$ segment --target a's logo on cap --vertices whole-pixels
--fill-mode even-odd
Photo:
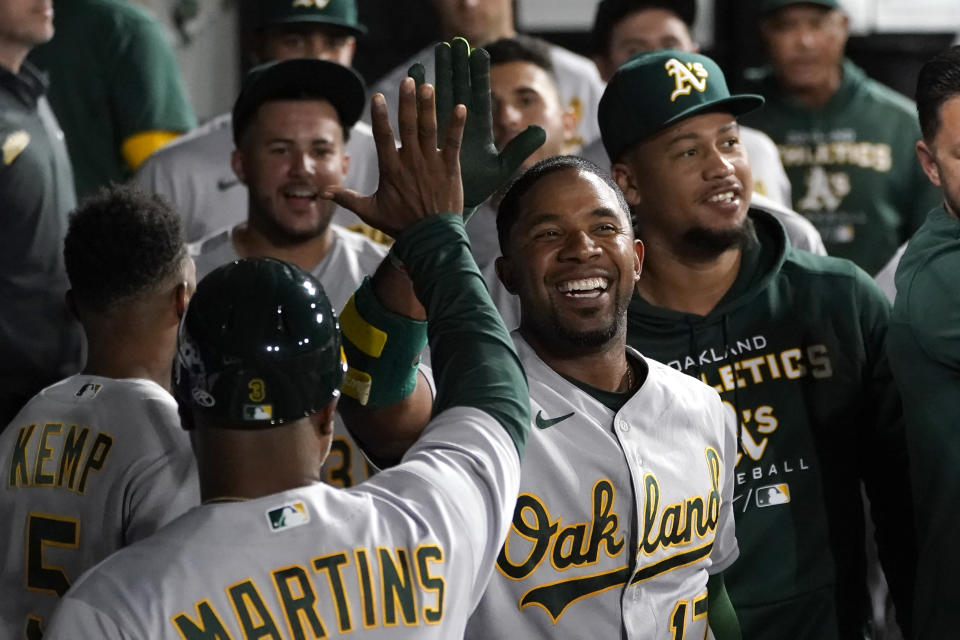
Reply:
[[[675,78],[675,88],[670,97],[672,103],[681,95],[689,95],[694,88],[701,93],[706,90],[708,73],[700,62],[684,63],[674,57],[665,63],[667,74]]]
[[[309,8],[314,7],[322,11],[329,4],[331,0],[294,0],[292,6],[294,8]]]
[[[302,501],[295,501],[270,509],[266,513],[267,521],[271,531],[275,532],[306,524],[310,521],[309,512]]]

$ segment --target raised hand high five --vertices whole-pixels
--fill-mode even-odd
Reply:
[[[468,110],[460,157],[464,194],[464,206],[469,209],[477,207],[511,178],[520,166],[545,140],[545,132],[540,126],[532,125],[511,140],[500,153],[494,145],[490,85],[490,57],[484,49],[471,49],[464,38],[455,38],[452,43],[440,42],[435,47],[436,102],[441,138],[447,126],[447,118],[454,104],[464,104]],[[416,62],[407,73],[417,81],[418,88],[424,84],[425,72],[422,64]]]
[[[383,94],[376,94],[371,101],[372,126],[377,151],[380,176],[378,189],[373,195],[363,196],[352,190],[341,187],[331,187],[323,196],[354,212],[366,223],[394,237],[424,218],[440,212],[461,212],[463,208],[463,191],[459,155],[467,112],[463,104],[449,105],[442,148],[438,148],[437,113],[433,87],[425,83],[417,88],[413,79],[407,77],[401,84],[399,93],[398,126],[401,146],[396,148]]]

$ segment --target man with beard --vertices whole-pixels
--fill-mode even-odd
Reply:
[[[849,261],[810,254],[788,246],[784,230],[769,214],[749,207],[751,178],[735,116],[761,105],[759,96],[730,96],[721,70],[712,59],[694,53],[671,50],[641,54],[616,71],[599,106],[604,145],[613,163],[613,174],[636,218],[637,234],[646,247],[646,269],[628,313],[628,341],[633,347],[715,387],[740,423],[742,452],[737,464],[734,502],[741,559],[724,574],[746,638],[860,638],[869,625],[861,481],[870,500],[880,554],[904,632],[909,629],[915,548],[901,409],[883,349],[890,308],[871,278]]]
[[[592,163],[564,155],[541,160],[513,183],[500,204],[497,225],[503,254],[496,266],[506,287],[521,299],[521,324],[512,335],[527,375],[535,426],[527,443],[516,510],[492,580],[467,628],[466,638],[533,637],[671,638],[688,633],[693,637],[739,638],[739,629],[724,588],[722,573],[738,556],[731,509],[736,438],[715,391],[626,346],[626,310],[641,269],[643,246],[633,238],[627,206],[615,184]],[[373,386],[392,375],[377,358],[353,355],[370,352],[368,335],[400,336],[413,334],[414,318],[424,316],[401,269],[383,267],[353,298],[354,319],[344,320],[345,349],[352,368],[362,361]],[[362,407],[345,397],[341,407],[356,438],[377,461],[399,461],[417,433],[393,426],[372,428]],[[373,202],[341,189],[330,189],[338,203],[359,213]],[[469,54],[476,100],[486,55],[482,49]],[[429,394],[401,401],[409,417],[418,401],[429,405]],[[454,48],[453,56],[466,55],[466,47]]]
[[[233,110],[232,119],[235,145],[231,163],[238,178],[247,185],[249,200],[247,220],[207,239],[200,245],[196,261],[199,279],[221,265],[243,257],[270,257],[290,262],[309,272],[320,281],[334,308],[341,309],[366,275],[373,273],[387,252],[386,247],[359,234],[330,223],[335,204],[319,196],[329,187],[341,184],[350,164],[343,147],[350,128],[357,120],[365,102],[365,88],[359,76],[352,69],[326,60],[300,59],[270,63],[254,69],[247,77]],[[351,486],[371,474],[362,456],[340,429],[334,440],[325,480],[341,486]]]
[[[952,636],[956,604],[960,598],[960,588],[954,579],[959,559],[949,552],[960,530],[953,509],[960,491],[957,474],[957,428],[960,423],[956,399],[957,384],[960,377],[956,341],[960,300],[955,282],[960,256],[958,237],[960,207],[960,46],[951,47],[926,63],[919,73],[916,98],[923,139],[916,144],[917,154],[931,183],[942,190],[943,202],[929,213],[926,221],[910,241],[896,272],[897,295],[892,315],[888,348],[892,369],[903,396],[920,546],[914,632],[916,638],[936,638]]]

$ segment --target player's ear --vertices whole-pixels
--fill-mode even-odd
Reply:
[[[642,197],[632,170],[630,166],[623,162],[615,162],[611,167],[611,175],[618,186],[623,193],[629,206],[636,205],[642,203]]]
[[[495,269],[498,277],[508,292],[514,295],[518,294],[517,293],[515,271],[514,266],[511,259],[504,256],[500,256],[495,261]]]
[[[924,171],[931,183],[938,187],[941,187],[941,182],[939,169],[936,163],[934,150],[922,139],[917,142],[915,147],[917,156]]]
[[[235,148],[231,154],[231,166],[236,176],[242,183],[247,184],[245,175],[243,159],[243,152]]]
[[[634,263],[633,278],[635,284],[639,281],[641,274],[645,248],[641,240],[635,238],[634,243]]]

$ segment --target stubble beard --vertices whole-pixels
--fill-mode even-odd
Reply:
[[[693,227],[684,232],[681,239],[682,253],[691,259],[698,261],[709,261],[733,249],[745,249],[755,235],[755,229],[752,219],[747,216],[741,224],[733,228],[716,230],[701,226]]]
[[[278,247],[288,247],[302,244],[323,234],[329,227],[333,212],[333,205],[329,202],[322,202],[321,214],[318,223],[307,229],[295,229],[283,224],[269,206],[262,206],[252,197],[249,206],[249,223],[253,227],[273,244]]]

